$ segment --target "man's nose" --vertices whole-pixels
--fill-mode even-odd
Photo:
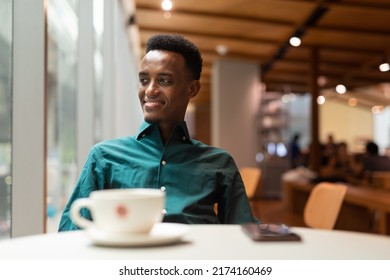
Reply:
[[[155,96],[159,94],[159,90],[157,84],[155,82],[151,82],[146,89],[146,91],[145,92],[147,96]]]

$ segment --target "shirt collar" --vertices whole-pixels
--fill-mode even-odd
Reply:
[[[181,137],[184,141],[192,144],[191,138],[185,121],[183,121],[178,124],[173,133]],[[152,130],[158,128],[156,124],[150,123],[144,121],[141,125],[139,129],[137,136],[136,134],[136,139],[139,140],[144,137],[151,133]]]

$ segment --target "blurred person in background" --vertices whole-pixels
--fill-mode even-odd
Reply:
[[[289,153],[291,168],[295,168],[302,165],[302,153],[299,141],[301,136],[300,133],[295,133],[289,145]]]
[[[356,162],[353,156],[349,153],[348,146],[346,142],[341,142],[336,145],[336,148],[332,155],[329,158],[326,165],[321,168],[321,177],[330,181],[349,182],[354,178],[356,170]]]
[[[384,155],[380,155],[379,153],[379,149],[378,145],[374,142],[373,141],[369,141],[366,145],[366,153],[363,159],[362,173],[366,173],[364,174],[360,174],[365,177],[369,176],[370,173],[376,171],[390,171],[390,158]]]

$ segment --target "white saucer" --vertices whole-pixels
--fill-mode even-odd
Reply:
[[[157,223],[153,228],[150,233],[146,234],[133,234],[113,233],[109,233],[96,228],[91,228],[86,230],[87,235],[91,238],[94,244],[104,246],[141,246],[164,245],[174,243],[180,241],[183,236],[188,232],[189,226],[184,224],[172,223]]]

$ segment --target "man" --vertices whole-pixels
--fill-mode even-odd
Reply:
[[[181,36],[164,34],[151,37],[147,42],[146,53],[141,62],[139,77],[139,97],[145,121],[141,126],[138,134],[133,137],[127,137],[105,141],[94,146],[91,150],[74,191],[63,213],[59,227],[60,231],[77,229],[70,219],[70,206],[76,199],[89,196],[90,192],[94,190],[117,188],[158,188],[166,192],[166,205],[164,222],[172,222],[194,224],[241,223],[257,221],[252,214],[241,177],[233,159],[228,153],[220,149],[208,146],[190,138],[184,119],[189,100],[196,96],[200,89],[200,76],[202,68],[202,59],[198,48],[192,43]],[[86,209],[81,215],[91,218]],[[218,204],[218,215],[214,210],[214,204]]]
[[[295,133],[290,143],[290,158],[291,168],[294,168],[292,169],[299,167],[302,163],[302,159],[301,161],[302,154],[301,149],[299,143],[300,137],[300,133]]]

